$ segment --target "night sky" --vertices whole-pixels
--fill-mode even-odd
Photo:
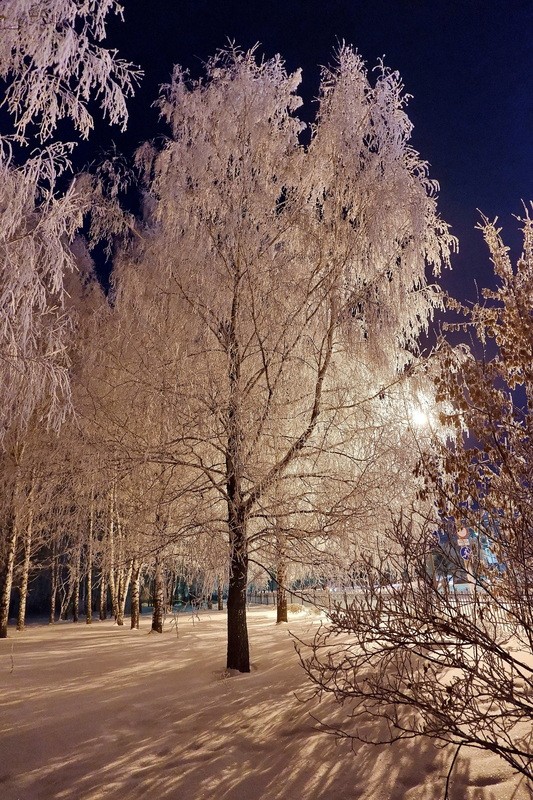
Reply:
[[[89,147],[82,146],[79,156],[89,156],[95,147],[107,147],[112,140],[120,151],[129,156],[139,143],[165,131],[150,105],[158,94],[158,86],[168,80],[174,62],[188,68],[193,76],[202,75],[202,63],[230,39],[245,50],[259,41],[266,57],[281,53],[289,70],[303,67],[302,95],[310,110],[318,89],[319,65],[330,63],[336,43],[341,40],[353,45],[371,68],[381,56],[389,68],[400,71],[407,92],[412,95],[407,111],[414,125],[412,144],[431,165],[430,176],[440,181],[440,212],[460,241],[460,252],[453,260],[454,271],[444,277],[445,286],[457,297],[475,299],[477,288],[491,283],[491,267],[481,233],[475,230],[479,209],[491,218],[497,215],[504,228],[504,236],[516,258],[521,248],[517,222],[511,215],[521,213],[522,201],[533,201],[533,161],[531,151],[533,128],[533,0],[329,0],[268,0],[263,3],[208,0],[124,0],[126,24],[111,23],[108,43],[119,48],[121,56],[141,65],[146,77],[131,104],[128,133],[107,132],[100,123]]]

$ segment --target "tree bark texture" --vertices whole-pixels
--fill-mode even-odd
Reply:
[[[277,624],[281,623],[288,622],[287,598],[286,589],[286,582],[287,574],[285,556],[281,548],[278,551],[277,574],[277,588],[276,609],[277,613],[276,620]]]
[[[22,457],[23,447],[16,458],[14,483],[12,492],[11,507],[9,518],[7,536],[7,554],[4,575],[4,584],[0,598],[0,638],[7,638],[7,634],[11,593],[19,530],[20,518],[20,513],[19,509],[20,501],[20,475],[19,456]]]
[[[227,651],[227,668],[246,673],[250,671],[249,645],[246,615],[246,595],[248,571],[248,561],[247,542],[245,524],[243,520],[239,521],[230,518],[230,565],[227,607],[228,620],[227,625],[228,638]]]
[[[131,583],[131,629],[139,629],[140,613],[140,570],[141,566],[138,558],[134,557],[132,562]]]
[[[108,577],[109,587],[111,598],[112,612],[116,622],[120,625],[124,623],[120,618],[120,605],[118,595],[118,580],[115,570],[115,490],[114,485],[110,492],[109,501],[108,535],[110,564]]]
[[[124,625],[124,618],[126,602],[131,580],[133,568],[133,559],[130,559],[129,562],[127,572],[124,566],[121,565],[119,570],[118,591],[118,597],[119,615],[117,618],[117,625]]]
[[[58,583],[58,565],[57,546],[54,540],[52,548],[52,561],[50,570],[51,574],[51,588],[50,607],[49,624],[55,624]]]
[[[235,275],[234,293],[230,319],[225,329],[225,341],[227,350],[229,395],[227,425],[226,482],[230,555],[230,564],[227,607],[228,619],[227,668],[246,673],[250,671],[249,647],[246,614],[246,594],[248,574],[248,548],[246,522],[246,511],[242,496],[243,480],[243,437],[240,402],[241,398],[241,354],[236,326],[239,313],[239,298],[241,275],[238,269]]]
[[[102,566],[100,584],[99,607],[99,620],[105,620],[107,616],[107,584],[105,572],[104,568]]]
[[[80,586],[81,556],[81,544],[79,541],[76,547],[75,561],[73,569],[74,575],[73,575],[72,598],[72,604],[73,622],[76,623],[79,621]]]
[[[87,543],[86,560],[86,571],[87,575],[86,580],[86,604],[85,608],[86,618],[86,624],[92,624],[92,593],[93,545],[94,513],[94,494],[91,492],[89,516],[89,527]]]
[[[151,630],[158,633],[162,633],[163,629],[165,608],[164,599],[165,592],[164,589],[164,578],[162,565],[159,555],[156,558],[156,562],[154,574],[154,605],[153,610]]]
[[[0,600],[0,638],[7,638],[9,611],[12,584],[17,542],[17,529],[13,518],[12,518],[8,535],[8,544],[4,583],[2,594]]]
[[[28,499],[28,517],[24,533],[23,544],[23,563],[20,590],[20,598],[17,623],[17,630],[21,631],[24,630],[28,592],[29,578],[29,572],[31,560],[31,551],[33,527],[33,499],[34,493],[32,485]]]
[[[217,607],[219,611],[222,611],[223,609],[222,583],[219,576],[217,583]]]

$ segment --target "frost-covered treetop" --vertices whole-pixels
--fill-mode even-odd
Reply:
[[[416,349],[418,337],[442,299],[438,286],[427,284],[426,267],[436,275],[447,265],[456,241],[437,211],[437,183],[428,177],[428,165],[409,144],[412,126],[405,111],[405,96],[399,75],[380,66],[376,80],[371,82],[362,58],[350,47],[342,45],[336,54],[336,65],[323,71],[319,97],[319,109],[308,146],[298,137],[305,124],[298,118],[300,71],[288,75],[280,56],[258,62],[256,51],[243,52],[232,46],[207,62],[205,79],[193,83],[179,66],[175,68],[170,85],[164,86],[159,105],[172,130],[172,137],[157,155],[149,145],[142,148],[137,159],[148,170],[154,217],[178,240],[171,242],[172,252],[194,253],[198,261],[225,276],[226,264],[254,263],[259,276],[264,273],[258,264],[268,256],[283,274],[303,274],[311,266],[336,286],[339,319],[346,319],[346,330],[381,353],[387,364],[399,356],[401,367]],[[221,282],[209,273],[204,282],[212,288],[214,305],[221,301]],[[184,238],[192,237],[196,229],[196,241],[185,249]]]
[[[0,80],[4,83],[0,105],[11,115],[14,131],[0,137],[0,443],[10,427],[25,428],[33,416],[58,430],[70,408],[69,361],[67,351],[72,328],[65,306],[64,275],[74,268],[73,242],[92,200],[82,186],[71,185],[65,192],[58,192],[57,178],[69,166],[72,144],[51,140],[60,120],[70,118],[77,133],[85,139],[94,125],[88,102],[98,103],[108,121],[125,126],[127,119],[126,100],[140,74],[128,63],[116,57],[116,51],[100,46],[106,32],[106,19],[110,13],[123,14],[117,0],[2,0],[0,7]],[[25,144],[30,135],[46,145],[17,164],[13,156],[12,141]]]
[[[122,7],[114,0],[2,0],[0,11],[0,77],[8,84],[3,103],[13,117],[17,139],[24,140],[30,125],[38,125],[38,136],[41,141],[49,139],[61,119],[70,118],[81,137],[86,138],[93,126],[93,119],[87,107],[89,100],[97,98],[104,114],[111,122],[125,127],[127,120],[126,97],[131,94],[140,73],[124,60],[118,58],[115,50],[107,49],[100,44],[106,34],[106,18],[111,12],[122,16]]]

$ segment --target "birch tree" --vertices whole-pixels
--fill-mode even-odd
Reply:
[[[13,120],[16,139],[24,141],[31,127],[42,143],[51,138],[60,120],[68,117],[81,136],[86,139],[95,122],[88,108],[89,101],[97,98],[101,109],[110,122],[125,127],[127,120],[126,97],[132,93],[139,73],[132,65],[117,57],[116,52],[100,45],[105,38],[107,17],[111,14],[122,16],[122,7],[114,0],[48,0],[44,3],[37,0],[3,0],[0,17],[0,77],[7,87],[2,104],[9,112]]]
[[[63,276],[76,266],[71,246],[91,199],[73,185],[62,193],[56,183],[69,164],[72,144],[53,140],[59,121],[69,117],[79,135],[86,138],[94,122],[87,105],[96,98],[109,122],[125,126],[127,118],[125,99],[132,92],[139,73],[102,44],[106,29],[106,17],[111,13],[121,14],[121,7],[113,0],[49,0],[43,3],[32,0],[4,0],[0,13],[0,76],[6,86],[2,102],[14,126],[0,134],[0,307],[3,315],[0,330],[1,381],[0,412],[0,441],[13,423],[23,428],[38,405],[43,422],[58,429],[71,405],[66,344],[70,323],[65,307]],[[34,138],[44,144],[43,150],[28,157],[23,146]]]
[[[9,607],[18,540],[21,529],[24,524],[24,463],[25,443],[16,438],[11,444],[9,452],[3,460],[5,465],[4,488],[6,501],[4,505],[2,517],[2,525],[5,535],[5,558],[2,577],[2,588],[0,596],[0,638],[7,638]]]
[[[99,485],[105,472],[98,469],[103,457],[90,445],[82,420],[65,419],[65,409],[61,409],[61,436],[44,424],[51,401],[50,393],[34,407],[26,425],[22,424],[19,405],[19,416],[4,438],[5,457],[2,462],[5,520],[3,531],[14,557],[2,558],[2,612],[7,614],[15,568],[20,575],[15,575],[15,587],[20,593],[18,628],[23,627],[29,580],[36,577],[43,568],[51,569],[53,605],[60,596],[60,612],[64,614],[70,605],[76,618],[79,613],[79,594],[82,581],[92,565],[85,562],[86,550],[97,556],[94,510],[93,517],[91,545],[87,542],[91,525],[91,497],[97,490],[101,494],[108,487]],[[64,277],[63,286],[66,296],[64,314],[68,322],[68,333],[63,342],[65,362],[69,362],[68,388],[75,387],[74,401],[82,414],[85,410],[79,403],[79,384],[83,346],[86,342],[88,322],[107,301],[92,274],[92,265],[85,248],[76,242],[71,254],[75,261],[75,270]],[[14,474],[9,462],[17,451],[22,455],[18,458],[21,487],[18,492],[24,502],[15,503],[16,495],[11,488]],[[7,616],[0,633],[7,636]],[[28,411],[35,402],[34,394],[29,401]],[[11,525],[10,520],[19,518],[19,524]]]
[[[23,432],[12,431],[4,441],[4,449],[1,460],[2,490],[3,501],[1,525],[6,552],[1,562],[2,574],[0,597],[0,639],[7,636],[8,613],[10,602],[18,594],[18,607],[17,630],[23,630],[31,579],[49,562],[49,543],[55,536],[56,522],[66,516],[63,508],[58,514],[59,499],[68,488],[68,507],[72,506],[71,482],[67,481],[64,466],[56,458],[58,451],[56,436],[46,432],[35,418],[33,423]],[[67,524],[58,524],[62,531],[66,530]]]
[[[195,561],[188,548],[198,553],[201,535],[207,536],[208,519],[198,517],[196,498],[202,489],[186,469],[153,461],[147,454],[160,451],[162,442],[182,434],[181,414],[177,413],[184,396],[180,389],[183,378],[178,368],[184,323],[179,314],[172,313],[169,298],[160,297],[156,276],[148,263],[138,273],[126,247],[116,260],[111,303],[97,303],[88,317],[83,341],[80,345],[78,380],[74,384],[78,417],[88,444],[101,466],[99,490],[110,498],[106,515],[110,523],[101,542],[105,580],[116,607],[120,605],[117,590],[121,583],[120,574],[127,570],[122,584],[126,587],[131,567],[132,607],[138,606],[140,570],[145,582],[154,586],[153,631],[161,632],[172,592],[167,592],[170,576],[180,574],[178,565]],[[132,610],[132,626],[137,627],[139,622]],[[190,544],[193,532],[195,536],[194,547]],[[187,503],[182,501],[186,491]]]
[[[447,263],[453,240],[436,211],[435,184],[428,179],[426,165],[408,143],[411,127],[405,112],[400,77],[383,68],[372,86],[361,59],[348,47],[339,49],[336,66],[323,72],[318,116],[307,148],[298,139],[304,126],[297,117],[299,73],[288,75],[279,57],[257,63],[254,52],[223,51],[206,64],[206,79],[192,83],[178,66],[159,103],[173,134],[160,151],[144,146],[137,157],[147,174],[144,237],[136,252],[137,274],[151,263],[160,305],[167,300],[184,321],[185,335],[175,373],[186,376],[183,399],[165,439],[145,457],[194,474],[207,503],[226,527],[229,567],[227,668],[247,672],[250,666],[246,618],[246,594],[250,539],[263,498],[290,472],[295,480],[316,453],[329,447],[328,435],[347,417],[350,407],[399,379],[413,359],[418,336],[441,299],[437,288],[426,283],[425,271],[428,264],[436,272]],[[359,363],[368,364],[369,383],[353,384]]]

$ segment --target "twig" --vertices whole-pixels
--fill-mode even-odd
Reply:
[[[449,788],[450,780],[452,772],[459,754],[459,752],[462,746],[462,743],[458,745],[451,762],[446,779],[444,800],[449,800]]]

